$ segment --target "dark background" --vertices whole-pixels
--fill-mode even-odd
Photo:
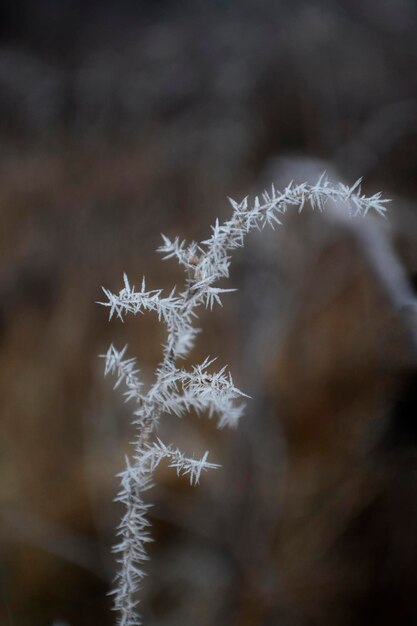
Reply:
[[[164,333],[151,318],[107,322],[106,311],[94,303],[101,298],[100,285],[120,290],[123,270],[138,284],[144,273],[152,288],[180,284],[181,276],[173,262],[162,264],[154,252],[162,233],[203,240],[213,220],[228,216],[226,196],[239,197],[261,190],[274,180],[283,187],[293,178],[315,178],[324,169],[349,184],[364,175],[365,191],[393,197],[389,221],[381,227],[409,286],[416,282],[417,268],[415,196],[417,191],[417,5],[414,0],[319,0],[161,1],[2,0],[0,7],[0,360],[1,383],[0,490],[0,623],[10,626],[106,625],[112,623],[111,600],[107,595],[115,567],[109,550],[120,511],[112,502],[130,437],[129,408],[103,377],[101,355],[112,340],[118,347],[127,342],[138,357],[145,381],[150,381]],[[193,453],[210,449],[213,460],[224,465],[193,490],[163,467],[158,474],[158,487],[150,494],[155,541],[142,596],[147,625],[242,626],[355,623],[351,601],[333,613],[303,606],[304,597],[320,597],[324,589],[347,589],[349,599],[359,593],[340,563],[314,587],[296,586],[291,595],[285,583],[285,562],[275,552],[278,523],[285,511],[281,483],[291,456],[285,424],[294,390],[304,400],[306,414],[325,415],[328,398],[349,396],[362,384],[353,373],[372,354],[379,365],[382,332],[377,320],[393,318],[394,304],[374,293],[375,277],[356,242],[355,229],[304,216],[272,235],[251,238],[248,252],[238,254],[231,281],[240,291],[225,298],[225,308],[201,317],[205,331],[193,355],[196,361],[210,353],[231,366],[236,383],[254,398],[238,432],[219,432],[205,420],[166,421],[163,436]],[[368,369],[359,379],[372,381],[358,395],[356,413],[386,414],[395,392],[378,412],[362,399],[376,390]],[[316,343],[313,363],[302,359],[303,347],[292,343],[291,331]],[[332,388],[331,373],[344,358],[349,391]],[[347,439],[343,428],[312,448],[320,450]],[[350,346],[360,346],[376,329],[379,335],[362,356],[351,355]],[[374,609],[393,589],[385,581],[372,601]],[[393,528],[406,511],[400,502],[390,514]],[[345,335],[351,321],[353,330],[334,355],[330,348]],[[354,493],[373,493],[374,478],[364,487],[351,486]],[[302,560],[306,544],[295,544],[295,560]],[[323,362],[317,380],[311,381],[308,374]],[[325,460],[323,474],[332,473],[332,460]],[[295,473],[293,491],[306,480]],[[284,373],[278,393],[275,368]],[[357,563],[365,561],[365,551],[357,547]],[[331,294],[344,284],[340,300]],[[320,334],[321,324],[335,334]],[[393,547],[395,555],[411,548]],[[389,260],[382,270],[391,276]],[[412,400],[404,412],[413,415]]]

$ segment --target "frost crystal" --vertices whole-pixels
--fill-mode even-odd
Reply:
[[[217,416],[219,427],[236,426],[245,408],[240,399],[245,395],[235,387],[231,375],[224,368],[212,373],[213,360],[208,359],[188,371],[177,366],[178,359],[188,356],[200,330],[194,326],[197,308],[203,305],[210,309],[221,302],[222,295],[235,290],[214,286],[220,279],[228,278],[232,251],[244,245],[245,236],[252,230],[281,224],[282,217],[291,207],[301,212],[305,204],[310,204],[311,208],[323,211],[329,201],[343,202],[351,216],[366,215],[371,209],[384,216],[388,200],[382,199],[380,193],[367,197],[361,193],[360,179],[352,186],[331,184],[323,174],[315,185],[290,183],[284,191],[279,191],[273,186],[249,204],[248,197],[239,203],[229,198],[233,210],[230,218],[222,224],[216,220],[209,238],[199,243],[187,243],[177,237],[173,240],[162,234],[163,243],[158,250],[166,259],[175,258],[186,272],[185,289],[177,294],[174,288],[169,295],[164,296],[161,289],[147,290],[144,277],[137,291],[124,274],[124,286],[117,295],[103,288],[107,301],[100,303],[109,308],[110,318],[115,315],[122,320],[125,315],[155,311],[159,320],[165,324],[167,331],[162,360],[156,371],[153,385],[144,392],[134,358],[125,358],[127,347],[117,350],[112,344],[105,355],[105,374],[113,374],[116,379],[115,387],[124,384],[125,398],[136,403],[133,423],[138,427],[132,457],[126,460],[126,469],[120,474],[121,485],[117,500],[124,504],[125,512],[118,528],[119,542],[114,549],[118,556],[119,570],[116,581],[114,609],[119,613],[118,622],[119,626],[135,626],[141,623],[137,609],[137,593],[144,574],[142,567],[147,557],[145,547],[149,539],[147,512],[149,507],[143,499],[143,493],[152,486],[152,474],[163,459],[181,475],[188,475],[191,484],[198,484],[202,471],[218,468],[217,464],[208,462],[208,452],[201,459],[187,458],[179,449],[174,449],[154,436],[161,416],[166,414],[181,416],[192,410]]]

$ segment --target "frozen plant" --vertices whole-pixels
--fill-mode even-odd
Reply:
[[[163,243],[158,250],[164,255],[164,259],[175,258],[185,271],[185,285],[182,291],[172,290],[167,296],[159,289],[147,289],[144,278],[137,291],[125,274],[123,287],[117,295],[103,288],[107,301],[100,303],[109,308],[111,319],[114,315],[122,320],[125,315],[155,311],[159,320],[166,325],[167,336],[162,359],[156,371],[153,384],[146,390],[140,380],[135,358],[126,358],[126,347],[119,351],[111,344],[105,356],[105,373],[113,374],[116,379],[115,387],[124,385],[126,399],[134,402],[133,420],[136,430],[133,452],[126,461],[126,468],[121,474],[121,489],[116,499],[124,504],[125,511],[118,529],[119,543],[114,547],[118,557],[119,570],[116,577],[114,607],[118,614],[118,625],[123,626],[135,626],[141,623],[138,611],[138,592],[141,580],[144,575],[143,564],[146,559],[146,544],[149,540],[148,504],[144,500],[144,492],[152,486],[153,471],[164,458],[181,475],[188,475],[192,485],[198,483],[202,472],[220,466],[209,462],[207,451],[201,459],[188,458],[180,451],[162,442],[156,435],[159,420],[164,415],[182,416],[191,410],[217,416],[219,427],[236,426],[244,410],[243,393],[235,387],[232,377],[224,368],[214,374],[212,368],[213,360],[207,359],[187,370],[178,365],[178,361],[190,353],[199,330],[195,327],[196,311],[202,305],[210,308],[221,303],[222,294],[235,290],[216,286],[220,279],[228,278],[232,251],[243,246],[246,235],[252,230],[281,224],[281,218],[291,207],[301,212],[306,204],[322,212],[329,201],[343,202],[351,216],[366,215],[370,209],[384,216],[388,200],[382,199],[380,193],[368,197],[362,194],[359,180],[351,187],[341,184],[333,185],[323,175],[315,185],[290,183],[284,191],[277,191],[274,186],[250,203],[247,197],[240,203],[230,199],[232,216],[222,224],[216,220],[209,238],[199,243],[187,243],[177,237],[172,240],[163,235]]]

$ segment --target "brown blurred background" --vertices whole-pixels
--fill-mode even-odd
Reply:
[[[210,223],[229,214],[225,196],[242,197],[272,183],[284,187],[291,179],[314,180],[325,168],[331,177],[351,183],[364,175],[366,193],[380,190],[393,199],[388,221],[347,222],[336,206],[325,216],[290,216],[281,230],[249,238],[247,250],[237,253],[231,281],[240,291],[225,298],[225,308],[200,317],[204,330],[192,358],[218,355],[220,364],[229,364],[237,385],[253,397],[238,432],[219,432],[206,419],[166,420],[161,435],[191,453],[210,449],[212,459],[224,467],[206,476],[196,491],[163,467],[151,495],[154,542],[142,597],[143,621],[150,626],[274,626],[368,624],[417,624],[416,397],[415,306],[413,292],[417,275],[417,6],[414,0],[254,0],[226,1],[3,0],[0,6],[0,366],[1,380],[0,485],[0,624],[11,626],[105,626],[114,622],[108,592],[115,568],[110,551],[120,510],[112,502],[132,434],[128,407],[104,375],[99,357],[111,341],[138,356],[144,380],[151,381],[164,333],[151,316],[108,323],[105,310],[97,305],[101,285],[118,291],[124,270],[136,284],[146,275],[151,288],[181,284],[181,274],[172,262],[162,263],[154,252],[162,232],[191,239],[205,239]]]

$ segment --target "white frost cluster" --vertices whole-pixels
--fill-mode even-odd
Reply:
[[[225,369],[212,373],[213,360],[208,359],[188,371],[176,365],[179,358],[187,357],[200,330],[195,327],[196,309],[202,305],[211,309],[215,304],[221,304],[222,295],[233,290],[216,286],[220,279],[228,278],[232,251],[243,246],[245,237],[252,230],[281,224],[281,218],[291,207],[301,212],[306,203],[321,212],[329,201],[344,202],[350,215],[366,215],[370,209],[384,216],[386,200],[378,193],[370,197],[361,194],[360,179],[351,187],[341,184],[333,185],[323,175],[315,185],[290,183],[282,193],[273,187],[250,203],[246,197],[240,204],[230,199],[233,211],[231,217],[221,224],[216,220],[209,238],[199,243],[187,243],[177,237],[172,240],[163,235],[163,243],[158,251],[164,254],[164,259],[175,258],[184,269],[186,276],[184,290],[177,292],[174,288],[169,295],[163,295],[162,289],[147,290],[144,278],[138,291],[124,275],[124,287],[117,295],[104,288],[107,301],[102,304],[110,309],[110,318],[114,315],[121,319],[126,315],[155,311],[168,330],[162,360],[156,371],[153,385],[145,391],[134,359],[125,357],[126,347],[119,351],[112,345],[105,356],[105,373],[116,376],[115,386],[124,385],[126,399],[136,402],[133,421],[137,428],[134,451],[121,475],[121,487],[117,500],[124,504],[125,512],[118,529],[119,543],[115,548],[120,568],[116,579],[115,608],[119,613],[118,625],[123,626],[135,626],[141,623],[137,609],[138,602],[137,593],[144,573],[142,567],[147,557],[145,547],[149,540],[147,512],[150,506],[143,501],[143,492],[152,485],[152,475],[159,463],[164,459],[181,475],[188,475],[192,484],[198,484],[202,471],[219,467],[207,461],[208,452],[200,459],[187,458],[182,452],[167,445],[153,435],[163,414],[181,416],[190,411],[207,412],[209,416],[217,416],[219,427],[236,425],[245,408],[240,398],[245,395],[235,387],[231,376]]]

